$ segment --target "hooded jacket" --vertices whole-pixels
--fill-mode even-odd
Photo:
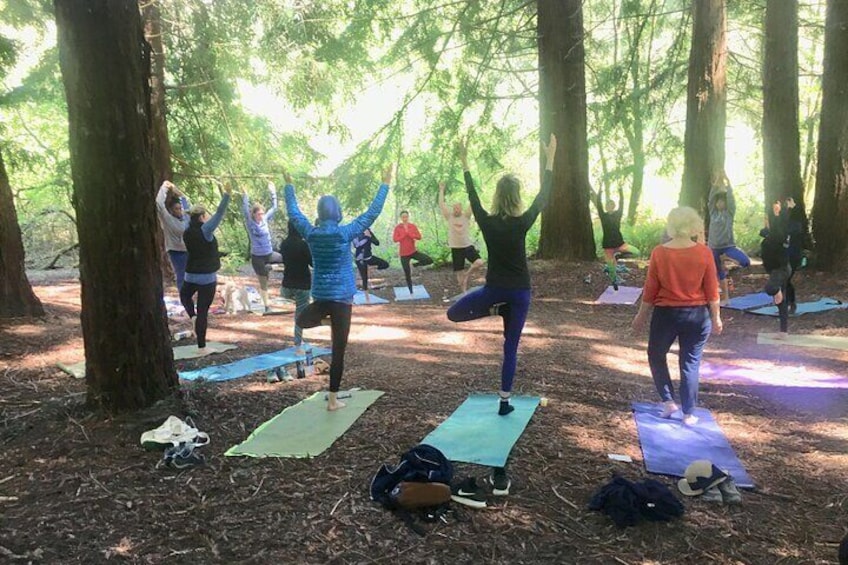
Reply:
[[[324,196],[319,201],[318,207],[319,223],[317,227],[312,225],[299,209],[296,198],[293,185],[287,184],[285,188],[285,200],[289,217],[298,231],[308,243],[312,253],[313,265],[312,298],[318,300],[351,303],[356,292],[353,258],[350,249],[351,242],[376,220],[383,208],[389,189],[388,185],[382,184],[370,206],[364,213],[345,225],[341,225],[342,211],[337,199],[332,196]]]

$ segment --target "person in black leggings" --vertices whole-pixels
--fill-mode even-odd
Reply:
[[[306,307],[297,318],[297,325],[304,329],[330,324],[332,340],[332,361],[330,367],[330,381],[327,410],[333,411],[344,408],[345,404],[337,399],[344,368],[344,359],[350,329],[353,298],[356,292],[355,278],[350,251],[350,244],[357,235],[362,233],[376,220],[384,205],[391,179],[391,167],[383,172],[383,182],[367,211],[347,224],[342,225],[342,209],[337,199],[330,195],[322,196],[318,202],[318,227],[313,226],[299,209],[290,175],[286,174],[285,200],[289,216],[295,228],[303,237],[311,249],[314,268],[311,292],[314,302]]]
[[[354,252],[354,258],[362,280],[362,289],[366,296],[367,301],[369,296],[368,274],[369,266],[375,266],[379,270],[383,270],[389,268],[389,263],[381,258],[373,255],[371,247],[373,245],[379,246],[380,242],[370,229],[366,229],[362,234],[353,240]]]
[[[210,217],[204,206],[194,205],[189,212],[190,219],[189,226],[183,234],[183,239],[186,246],[188,257],[184,282],[180,290],[181,302],[190,318],[195,318],[195,329],[198,351],[205,354],[209,352],[206,348],[206,336],[208,321],[208,312],[214,298],[217,284],[217,273],[221,265],[217,241],[213,233],[223,217],[230,200],[231,186],[227,183],[222,191],[222,199],[214,215]],[[194,301],[195,293],[198,297],[196,308]]]
[[[393,241],[399,244],[399,254],[407,285],[411,296],[413,292],[413,287],[411,275],[410,262],[414,260],[413,266],[417,267],[429,265],[433,263],[433,259],[424,253],[417,250],[416,245],[416,241],[421,240],[422,236],[416,225],[409,222],[409,211],[403,210],[400,215],[401,222],[394,228],[393,237]]]

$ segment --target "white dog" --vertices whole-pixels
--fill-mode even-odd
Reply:
[[[251,310],[247,292],[245,288],[236,284],[232,281],[227,281],[221,291],[224,299],[224,307],[227,314],[235,314],[241,309],[250,312]]]

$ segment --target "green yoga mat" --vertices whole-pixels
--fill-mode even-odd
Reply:
[[[848,337],[820,335],[810,335],[790,334],[783,339],[779,334],[771,333],[758,333],[757,344],[763,344],[785,346],[791,346],[832,349],[848,351]]]
[[[511,450],[523,432],[540,401],[540,397],[515,396],[510,399],[515,411],[505,416],[498,415],[498,395],[490,394],[474,394],[467,398],[450,417],[423,439],[421,443],[432,445],[442,451],[449,460],[498,467],[505,466]]]
[[[224,455],[229,456],[268,457],[282,457],[301,458],[319,456],[339,437],[384,393],[380,391],[371,390],[353,391],[352,396],[344,399],[346,407],[340,410],[330,412],[326,410],[326,402],[323,391],[316,393],[295,405],[287,408],[279,414],[261,425],[242,443],[229,449]]]
[[[178,346],[173,348],[174,356],[174,361],[189,359],[193,359],[237,349],[237,345],[217,342],[207,342],[207,348],[210,351],[204,355],[198,354],[198,350],[196,345],[190,345]],[[66,364],[58,363],[57,367],[66,373],[76,378],[81,379],[85,377],[85,360],[72,364]]]

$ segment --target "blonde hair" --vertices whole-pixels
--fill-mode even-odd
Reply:
[[[491,216],[511,216],[516,217],[521,215],[522,211],[521,184],[518,178],[511,174],[505,174],[497,183],[492,205]]]
[[[692,207],[682,206],[672,209],[668,216],[666,230],[670,238],[685,237],[690,238],[698,235],[702,233],[704,229],[704,224],[702,218]]]
[[[192,219],[201,217],[203,215],[208,213],[206,207],[202,205],[196,204],[189,209],[188,214]]]

